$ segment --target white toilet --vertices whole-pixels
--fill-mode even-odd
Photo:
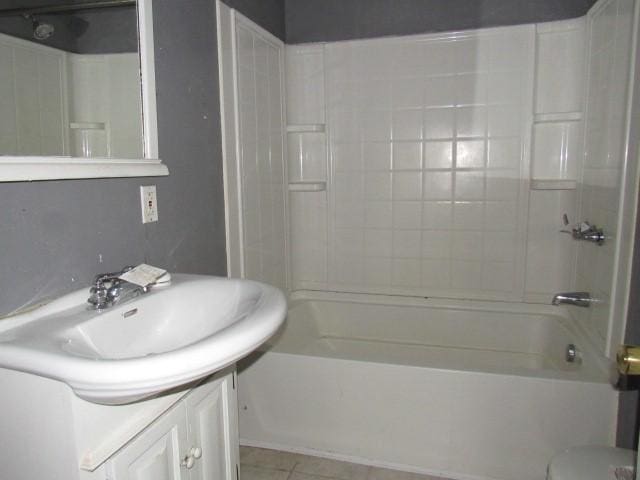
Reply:
[[[611,468],[622,467],[635,468],[636,460],[636,452],[631,450],[610,447],[596,446],[582,446],[568,449],[554,456],[548,467],[547,480],[615,480],[615,476]],[[620,480],[628,478],[632,479],[636,477],[632,476],[621,476]]]

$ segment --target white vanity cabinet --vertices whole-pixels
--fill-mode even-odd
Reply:
[[[184,404],[180,404],[155,422],[129,444],[110,461],[107,467],[107,479],[114,480],[176,480],[181,479],[181,457],[188,447],[186,420],[186,410]]]
[[[106,480],[236,480],[238,451],[235,371],[220,378],[216,378],[196,388],[119,450],[106,464]]]
[[[64,383],[37,376],[0,368],[0,383],[3,387],[0,403],[2,418],[0,425],[0,480],[237,480],[238,446],[236,376],[234,367],[230,366],[189,387],[179,388],[157,397],[125,405],[100,405],[82,400]]]

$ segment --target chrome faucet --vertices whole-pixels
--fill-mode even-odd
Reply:
[[[552,305],[557,306],[563,304],[573,305],[583,307],[588,307],[597,300],[593,299],[589,292],[569,292],[565,293],[559,293],[553,296]]]
[[[568,230],[561,230],[562,233],[570,234],[575,240],[582,240],[594,243],[598,245],[603,245],[607,237],[605,235],[603,229],[584,221],[573,226]],[[569,220],[567,214],[563,214],[563,222],[565,226],[569,226]]]
[[[131,298],[141,295],[149,291],[149,287],[142,287],[118,278],[123,274],[133,269],[133,266],[128,266],[117,272],[98,274],[94,279],[93,285],[90,289],[90,296],[87,301],[93,309],[98,310],[106,309]]]

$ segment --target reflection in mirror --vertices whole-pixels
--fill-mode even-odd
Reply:
[[[58,156],[133,159],[144,158],[140,69],[136,7],[134,0],[2,0],[0,8],[0,155],[19,156]]]

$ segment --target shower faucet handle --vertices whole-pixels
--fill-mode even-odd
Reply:
[[[581,307],[588,307],[592,304],[597,302],[597,300],[593,298],[589,292],[567,292],[565,293],[561,293],[555,294],[552,300],[552,305],[557,306],[564,304],[573,305]]]
[[[600,246],[603,245],[607,237],[605,235],[603,229],[591,224],[586,220],[575,225],[569,229],[560,230],[560,232],[570,234],[575,240],[583,240],[595,243]],[[563,224],[568,227],[569,224],[569,220],[566,212],[563,216]]]

